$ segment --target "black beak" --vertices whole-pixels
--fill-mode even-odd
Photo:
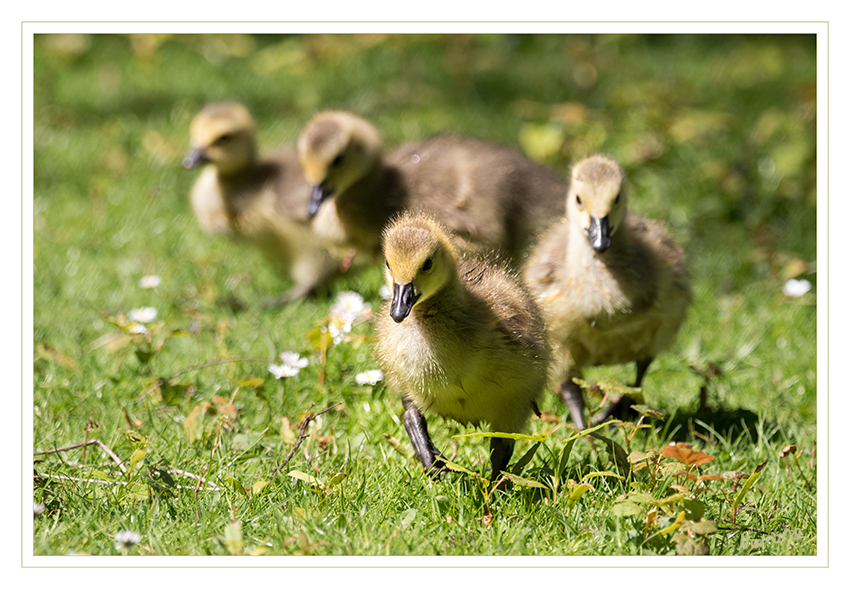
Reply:
[[[183,168],[190,169],[208,161],[206,154],[202,148],[195,148],[187,153],[182,162]]]
[[[313,186],[311,192],[308,213],[310,218],[312,219],[318,211],[320,206],[329,195],[331,191],[325,183]]]
[[[591,222],[588,230],[588,234],[592,248],[598,253],[602,253],[608,249],[611,244],[609,224],[609,216],[601,218],[591,216]]]
[[[393,297],[390,309],[390,315],[395,322],[399,323],[407,317],[420,295],[414,293],[414,287],[412,282],[404,285],[400,285],[394,282],[393,291]]]

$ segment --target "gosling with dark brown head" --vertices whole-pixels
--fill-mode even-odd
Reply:
[[[684,253],[659,224],[628,212],[624,171],[615,161],[600,155],[594,155],[578,162],[572,170],[565,218],[546,232],[532,252],[524,272],[524,279],[539,305],[547,326],[553,351],[553,370],[561,394],[578,428],[585,428],[584,402],[581,390],[571,379],[582,376],[584,366],[604,365],[636,362],[637,372],[634,386],[639,388],[652,359],[671,344],[684,320],[692,297]],[[624,396],[619,402],[593,421],[599,423],[622,411],[631,402]]]
[[[191,204],[200,225],[208,233],[221,234],[250,243],[262,249],[272,261],[286,269],[295,284],[289,291],[265,301],[266,306],[283,303],[307,294],[326,281],[338,266],[338,262],[312,230],[306,209],[310,199],[310,188],[304,180],[295,152],[288,150],[263,158],[258,157],[255,124],[247,108],[235,102],[208,105],[193,120],[190,128],[192,148],[182,162],[187,169],[207,163],[192,189]]]
[[[306,126],[298,139],[299,156],[306,179],[313,187],[309,213],[316,216],[314,226],[324,237],[367,254],[379,255],[381,232],[389,219],[403,210],[423,210],[429,212],[467,244],[475,246],[482,251],[497,250],[512,264],[519,265],[535,236],[564,213],[563,195],[566,190],[566,182],[549,169],[526,158],[513,150],[472,138],[440,137],[404,146],[384,158],[380,133],[369,122],[350,113],[329,111],[317,114]]]
[[[428,472],[438,473],[442,457],[430,438],[423,413],[433,413],[466,424],[488,423],[493,432],[520,433],[536,408],[536,401],[546,384],[548,355],[545,329],[534,302],[518,278],[502,264],[460,251],[449,231],[429,215],[404,213],[387,227],[383,235],[386,280],[394,295],[391,302],[386,303],[378,320],[376,335],[376,352],[389,385],[401,394],[404,407],[404,424],[419,459]],[[506,468],[513,451],[513,440],[495,437],[491,439],[491,479]]]

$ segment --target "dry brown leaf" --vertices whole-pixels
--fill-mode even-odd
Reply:
[[[797,447],[794,445],[787,445],[780,451],[779,455],[782,459],[790,455],[797,454]]]
[[[690,466],[695,466],[707,463],[713,461],[714,457],[700,451],[694,451],[688,443],[682,442],[672,443],[664,448],[661,454],[665,457],[670,457]]]

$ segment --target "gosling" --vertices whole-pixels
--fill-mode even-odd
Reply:
[[[393,291],[392,301],[385,303],[376,326],[376,353],[389,385],[401,394],[404,408],[404,424],[416,454],[427,472],[438,477],[445,461],[430,439],[423,411],[468,424],[489,423],[492,432],[519,433],[537,408],[536,401],[546,384],[549,354],[544,327],[535,303],[515,273],[502,264],[460,250],[448,230],[430,215],[405,213],[398,217],[382,232],[386,282]],[[494,437],[490,443],[491,481],[506,469],[513,451],[514,440]]]
[[[330,277],[338,266],[338,262],[313,231],[306,210],[310,197],[310,188],[304,180],[295,151],[291,149],[263,158],[258,157],[255,124],[247,109],[238,103],[220,103],[207,106],[193,120],[190,127],[192,147],[182,163],[187,170],[208,163],[195,182],[191,194],[191,205],[201,227],[206,233],[223,235],[258,246],[269,259],[286,269],[294,284],[287,292],[264,301],[264,307],[282,304],[309,294]]]
[[[369,122],[348,112],[328,111],[317,114],[306,125],[297,142],[298,154],[307,182],[313,186],[309,214],[316,215],[315,228],[328,240],[375,257],[380,256],[380,239],[383,228],[394,215],[405,210],[426,210],[459,236],[466,245],[477,247],[481,251],[497,250],[517,268],[535,236],[564,214],[565,181],[554,172],[510,149],[471,138],[440,137],[402,147],[387,157],[383,158],[381,135]]]
[[[549,229],[532,252],[524,271],[524,279],[539,305],[547,327],[553,352],[553,371],[560,395],[566,404],[577,427],[584,429],[584,401],[580,387],[571,379],[582,376],[583,367],[636,362],[637,372],[634,386],[639,387],[648,368],[655,356],[670,345],[684,320],[692,297],[688,272],[683,251],[659,224],[628,212],[623,170],[616,162],[601,155],[594,155],[578,162],[572,169],[565,219]],[[615,405],[594,419],[595,425],[623,413],[632,402],[624,395]]]

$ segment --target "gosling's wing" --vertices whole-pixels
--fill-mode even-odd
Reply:
[[[561,220],[546,231],[531,252],[524,268],[524,280],[534,294],[539,295],[542,291],[556,283],[563,273],[566,262],[570,227],[565,218],[561,218]]]

